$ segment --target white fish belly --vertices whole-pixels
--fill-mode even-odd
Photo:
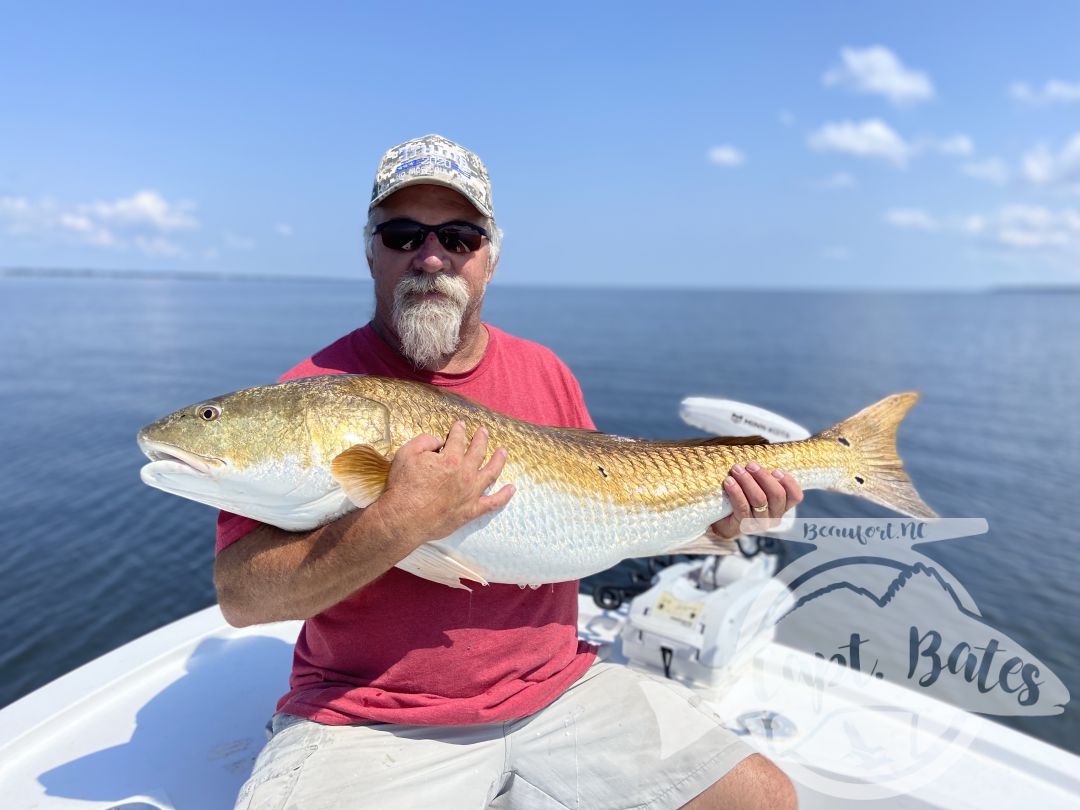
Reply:
[[[664,553],[701,535],[710,524],[731,510],[722,492],[698,504],[662,512],[640,506],[620,504],[593,496],[566,493],[548,485],[507,476],[518,488],[506,507],[468,524],[447,538],[432,543],[493,583],[537,584],[573,580],[604,570],[624,559]]]
[[[145,466],[141,474],[144,482],[159,489],[290,531],[310,531],[339,517],[355,508],[327,470],[309,465],[306,459],[293,455],[287,455],[279,459],[272,459],[250,466],[239,473],[229,469],[217,477],[203,475],[169,462],[155,462]],[[162,468],[177,471],[171,475],[162,475],[157,471]]]

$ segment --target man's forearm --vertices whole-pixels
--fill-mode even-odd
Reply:
[[[215,560],[214,575],[219,604],[229,623],[238,626],[293,619],[306,619],[336,604],[385,573],[415,547],[415,541],[394,531],[384,522],[374,504],[368,509],[350,514],[321,528],[305,533],[288,532],[268,525],[261,526],[221,552]]]

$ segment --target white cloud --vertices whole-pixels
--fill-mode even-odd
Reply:
[[[880,119],[870,119],[858,123],[849,121],[826,124],[809,136],[808,143],[811,148],[820,151],[831,151],[849,154],[861,158],[882,159],[898,167],[904,167],[915,151],[907,142]]]
[[[947,217],[936,217],[920,209],[895,209],[886,213],[885,220],[896,227],[949,234],[958,234],[998,249],[1028,255],[1047,255],[1065,253],[1080,258],[1080,210],[1070,208],[1055,210],[1041,206],[1012,204],[1004,206],[989,214],[975,214]]]
[[[857,93],[882,95],[895,105],[900,106],[928,100],[934,97],[935,91],[931,80],[926,73],[906,68],[892,51],[882,46],[873,46],[865,48],[842,48],[841,53],[841,63],[829,69],[823,76],[825,86],[839,86]]]
[[[932,216],[924,210],[915,208],[896,208],[886,212],[884,219],[887,223],[897,228],[928,231],[936,231],[940,226],[939,222]]]
[[[0,197],[0,215],[12,218],[19,216],[24,212],[29,209],[30,204],[25,198],[5,197]]]
[[[1022,160],[1021,171],[1026,180],[1037,186],[1069,189],[1080,192],[1080,132],[1078,132],[1056,153],[1042,144],[1025,154]]]
[[[1010,178],[1010,172],[1005,162],[997,158],[991,158],[986,160],[964,164],[961,169],[964,174],[973,178],[999,185],[1005,185]]]
[[[293,226],[286,223],[277,223],[275,226],[275,230],[277,234],[283,237],[291,237],[293,234]]]
[[[226,247],[233,250],[253,250],[256,246],[256,241],[251,238],[238,235],[230,231],[225,231],[222,235],[223,242]]]
[[[194,214],[195,204],[189,201],[171,202],[154,190],[142,190],[130,196],[113,200],[63,205],[48,197],[35,200],[14,197],[0,198],[0,224],[10,235],[72,243],[119,250],[133,249],[149,256],[174,256],[183,254],[183,250],[178,244],[165,238],[165,234],[198,228],[199,224]]]
[[[1017,101],[1035,106],[1043,106],[1056,103],[1080,103],[1080,82],[1071,83],[1056,79],[1051,79],[1046,82],[1041,89],[1036,89],[1027,83],[1020,81],[1011,83],[1008,89],[1009,96]]]
[[[56,224],[62,229],[80,235],[87,244],[109,247],[117,244],[117,239],[111,231],[84,214],[67,212],[58,214]]]
[[[713,147],[708,150],[707,157],[708,161],[714,165],[728,167],[734,167],[742,165],[746,160],[745,156],[741,151],[734,147],[729,145],[719,145]]]
[[[66,230],[77,231],[88,228],[90,224],[76,221],[76,214],[59,210],[59,206],[50,198],[42,198],[35,202],[27,198],[19,197],[1,197],[0,202],[0,220],[4,225],[5,233],[14,236],[31,236],[50,230]],[[65,218],[65,214],[70,214],[70,218]]]
[[[836,261],[845,261],[849,259],[851,254],[847,247],[838,245],[825,247],[822,252],[822,257],[829,260]]]
[[[875,118],[858,122],[846,121],[825,124],[807,138],[809,146],[818,151],[832,151],[849,154],[855,157],[884,160],[899,168],[904,168],[911,159],[929,153],[935,153],[947,156],[970,156],[974,151],[974,144],[971,138],[965,134],[959,133],[946,137],[924,136],[909,142],[883,121]]]
[[[959,224],[960,229],[964,232],[971,235],[978,235],[984,233],[988,226],[987,220],[984,216],[978,215],[969,215],[960,219]]]
[[[81,211],[105,223],[124,226],[144,227],[164,232],[192,229],[198,224],[191,212],[194,208],[194,204],[188,201],[171,204],[155,191],[140,191],[130,197],[110,202],[97,202],[79,207]]]
[[[1037,250],[1051,248],[1080,247],[1080,212],[1070,209],[1055,211],[1044,207],[1025,205],[1011,205],[999,210],[991,227],[991,235],[1001,246],[1021,250]]]
[[[962,134],[957,134],[949,137],[936,139],[932,138],[923,139],[917,148],[929,149],[944,155],[955,156],[970,156],[974,151],[974,144],[969,136]]]
[[[831,190],[845,190],[857,187],[857,181],[851,174],[844,172],[836,172],[821,182],[823,188]]]
[[[149,237],[141,236],[137,236],[133,241],[136,248],[146,255],[158,257],[172,257],[184,255],[185,251],[180,246],[164,237],[160,236]]]

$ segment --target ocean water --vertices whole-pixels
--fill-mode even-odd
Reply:
[[[1080,297],[1066,294],[981,294],[569,290],[493,287],[486,307],[489,322],[552,347],[578,375],[595,422],[603,431],[656,438],[695,435],[676,416],[683,395],[712,394],[760,404],[819,430],[894,391],[919,390],[924,396],[900,429],[900,454],[924,498],[943,516],[986,517],[989,534],[932,544],[924,552],[965,585],[986,621],[1018,641],[1064,682],[1074,699],[1061,715],[1003,721],[1052,743],[1080,752],[1080,528]],[[369,284],[346,282],[227,281],[0,278],[0,411],[3,415],[0,494],[0,706],[105,652],[212,602],[213,510],[145,487],[137,476],[143,459],[133,440],[138,427],[182,405],[237,388],[270,382],[293,363],[370,318]],[[802,516],[885,516],[884,510],[840,494],[810,492]],[[626,567],[595,579],[626,577]]]

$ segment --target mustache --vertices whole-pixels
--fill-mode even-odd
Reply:
[[[467,305],[469,300],[469,293],[467,285],[463,279],[443,274],[437,274],[420,273],[420,274],[403,276],[395,288],[395,298],[400,301],[411,295],[418,295],[435,292],[444,295],[459,306],[463,307]]]

